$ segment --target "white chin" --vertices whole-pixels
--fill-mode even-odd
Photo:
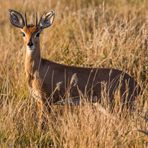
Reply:
[[[30,46],[32,47],[27,46],[27,52],[29,53],[33,53],[35,48],[35,46]]]

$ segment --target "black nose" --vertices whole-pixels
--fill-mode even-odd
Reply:
[[[34,45],[33,44],[31,40],[30,40],[27,45],[30,47]]]

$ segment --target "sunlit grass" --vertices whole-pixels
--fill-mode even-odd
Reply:
[[[72,148],[85,147],[89,148],[100,147],[146,147],[148,144],[147,139],[148,131],[147,127],[148,111],[148,104],[147,100],[148,96],[148,67],[147,24],[146,15],[148,12],[146,0],[132,0],[128,1],[124,0],[107,0],[103,2],[100,0],[63,0],[59,1],[49,0],[36,1],[26,0],[27,1],[19,0],[14,1],[4,0],[0,2],[1,13],[0,14],[0,102],[0,147],[57,147]],[[60,63],[85,67],[113,67],[125,71],[135,78],[142,88],[143,92],[137,99],[135,112],[131,114],[128,112],[121,113],[117,103],[114,110],[111,114],[106,103],[94,105],[86,102],[82,105],[73,107],[67,106],[52,106],[52,114],[48,114],[48,120],[46,129],[42,131],[38,130],[35,120],[36,107],[35,101],[29,94],[24,71],[24,57],[25,51],[19,30],[11,26],[9,21],[8,12],[9,8],[23,12],[27,11],[27,15],[31,22],[32,16],[36,11],[41,15],[44,11],[55,10],[56,14],[55,20],[53,26],[43,32],[41,36],[41,40],[42,56],[46,58]],[[118,96],[114,99],[118,100]]]

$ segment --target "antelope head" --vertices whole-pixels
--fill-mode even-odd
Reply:
[[[10,20],[11,24],[20,29],[21,32],[24,40],[24,44],[26,45],[27,52],[32,54],[36,52],[37,49],[39,49],[39,37],[42,30],[52,25],[54,18],[55,13],[53,11],[47,12],[49,13],[44,13],[41,17],[39,21],[38,20],[37,13],[36,16],[35,24],[34,25],[30,24],[27,24],[27,17],[25,12],[24,18],[19,12],[18,12],[14,10],[9,10],[10,18]]]

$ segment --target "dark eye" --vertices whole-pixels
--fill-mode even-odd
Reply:
[[[40,32],[37,32],[35,36],[38,37],[40,36]]]
[[[22,36],[25,37],[25,33],[23,32],[21,32]]]

